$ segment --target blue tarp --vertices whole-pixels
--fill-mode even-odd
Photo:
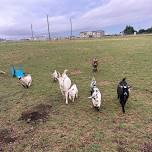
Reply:
[[[15,77],[20,78],[26,75],[25,74],[25,73],[23,69],[21,68],[23,67],[19,67],[17,70],[14,66],[12,67],[11,67],[10,71],[12,76]]]

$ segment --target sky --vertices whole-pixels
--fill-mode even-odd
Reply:
[[[152,0],[74,0],[14,0],[0,0],[0,38],[20,38],[31,37],[31,31],[30,26],[33,25],[34,36],[40,36],[47,35],[47,28],[46,15],[48,14],[49,17],[51,37],[60,36],[66,36],[70,35],[70,23],[69,19],[72,18],[73,28],[73,34],[78,35],[80,31],[103,30],[108,34],[112,34],[119,33],[124,29],[126,25],[132,25],[137,30],[144,28],[152,27]]]

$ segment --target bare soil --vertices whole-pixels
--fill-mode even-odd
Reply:
[[[36,106],[31,108],[26,111],[22,112],[21,117],[20,116],[19,120],[23,120],[27,122],[27,123],[32,122],[43,121],[44,123],[47,119],[50,112],[52,106],[50,105],[44,104],[40,104]]]

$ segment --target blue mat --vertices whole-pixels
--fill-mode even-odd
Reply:
[[[21,78],[25,76],[25,73],[23,69],[22,68],[22,67],[17,68],[19,69],[15,69],[15,67],[11,67],[10,71],[12,76],[14,77]]]

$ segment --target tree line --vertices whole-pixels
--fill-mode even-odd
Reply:
[[[134,34],[135,31],[137,34],[147,34],[152,33],[152,27],[145,29],[141,29],[138,31],[135,30],[133,26],[127,25],[123,31],[124,34],[127,35]]]

